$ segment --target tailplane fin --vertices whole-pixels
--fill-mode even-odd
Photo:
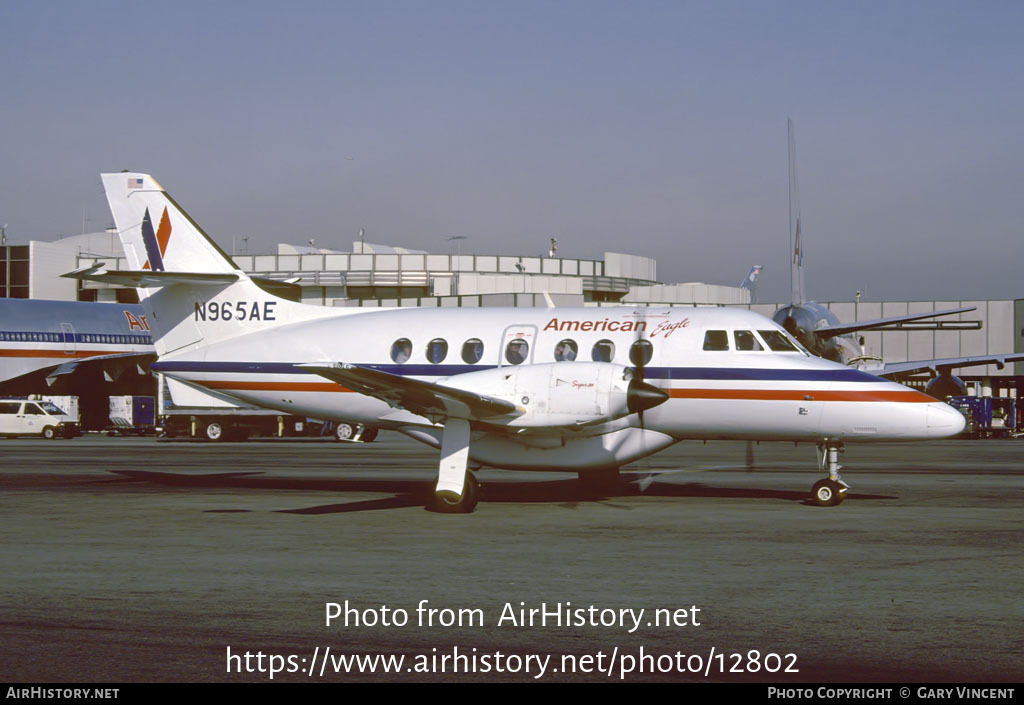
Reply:
[[[787,122],[788,129],[789,171],[789,210],[791,245],[791,304],[798,305],[805,303],[803,262],[804,244],[802,240],[799,195],[796,160],[795,131],[792,119],[788,117]]]
[[[105,192],[124,247],[129,266],[132,270],[204,273],[229,273],[239,271],[235,264],[177,204],[151,176],[144,174],[123,172],[102,175]]]
[[[139,173],[102,174],[103,184],[128,262],[129,270],[108,270],[97,266],[84,268],[65,276],[136,287],[153,331],[156,351],[160,356],[194,350],[241,335],[264,331],[289,323],[345,314],[346,310],[301,304],[278,297],[261,288],[191,219],[150,175]]]

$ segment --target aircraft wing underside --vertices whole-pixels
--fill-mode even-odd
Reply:
[[[435,420],[451,418],[485,421],[515,413],[518,409],[515,404],[508,401],[438,384],[392,374],[371,368],[339,363],[328,365],[317,363],[300,366],[352,390],[381,400],[396,408],[401,408]]]
[[[134,363],[142,374],[143,367],[155,361],[158,357],[152,353],[129,352],[95,356],[70,360],[59,365],[47,375],[47,381],[51,382],[58,377],[71,374],[85,367],[96,365],[102,366],[105,375],[109,378],[113,377],[108,368],[115,369],[122,363]]]

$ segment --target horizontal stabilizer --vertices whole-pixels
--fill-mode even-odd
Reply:
[[[823,339],[829,339],[833,337],[853,332],[878,328],[904,322],[955,314],[976,310],[975,306],[953,309],[891,317],[820,327],[814,331],[816,336]]]
[[[484,420],[517,412],[516,405],[508,401],[438,384],[392,374],[371,368],[339,363],[326,365],[322,363],[312,363],[299,366],[352,390],[384,401],[393,407],[405,409],[420,415],[430,417],[476,419]]]
[[[66,278],[120,285],[129,287],[156,288],[178,284],[201,285],[227,285],[241,278],[235,273],[202,273],[151,271],[133,271],[111,270],[101,267],[84,267],[62,275]]]

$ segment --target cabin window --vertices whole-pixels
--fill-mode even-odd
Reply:
[[[759,333],[771,350],[781,352],[799,352],[798,348],[780,331],[774,330],[760,330]]]
[[[439,364],[446,358],[448,350],[448,345],[445,339],[437,338],[430,341],[427,346],[426,354],[427,360],[433,364]]]
[[[630,362],[635,366],[645,365],[650,362],[653,354],[653,346],[651,342],[647,340],[638,340],[630,346],[629,353]]]
[[[559,342],[556,346],[554,352],[554,359],[557,361],[572,361],[576,360],[578,352],[578,346],[576,342],[570,339],[566,339]]]
[[[736,350],[741,351],[760,351],[764,349],[761,344],[754,335],[752,331],[744,330],[737,330],[735,333],[735,338]]]
[[[507,344],[505,352],[505,357],[508,362],[513,365],[518,365],[522,363],[527,359],[529,351],[529,344],[524,340],[520,338],[516,338]]]
[[[402,338],[395,341],[391,347],[391,359],[395,362],[400,364],[406,362],[410,359],[412,350],[412,344],[410,340],[406,338]]]
[[[592,349],[592,360],[599,362],[611,362],[615,354],[615,346],[613,342],[607,339],[603,339],[595,343]]]
[[[468,340],[463,344],[462,351],[462,360],[468,364],[476,364],[482,357],[484,349],[484,343],[479,339],[474,338]]]
[[[708,351],[725,351],[729,350],[729,342],[727,330],[710,330],[706,332],[703,346],[703,350]]]

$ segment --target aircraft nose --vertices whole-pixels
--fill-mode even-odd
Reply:
[[[966,425],[966,419],[958,410],[942,402],[928,404],[927,413],[927,429],[929,438],[944,438],[954,436],[963,431]]]

